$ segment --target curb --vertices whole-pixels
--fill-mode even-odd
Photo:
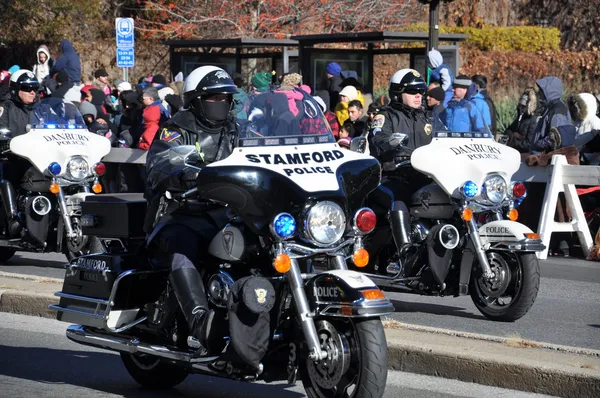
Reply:
[[[0,291],[0,312],[4,312],[55,319],[56,317],[56,312],[48,308],[49,305],[58,304],[58,297],[56,297],[52,294],[21,291],[8,289],[6,290]]]

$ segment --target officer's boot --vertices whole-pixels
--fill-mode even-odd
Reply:
[[[196,268],[185,267],[173,270],[170,275],[170,281],[176,296],[188,325],[192,339],[188,338],[188,344],[193,348],[199,348],[194,356],[201,356],[207,354],[207,342],[210,335],[211,326],[214,315],[214,311],[209,309],[202,279]],[[173,255],[185,257],[185,256],[178,254]]]
[[[396,246],[399,257],[399,261],[404,261],[405,257],[404,254],[411,246],[411,240],[410,233],[411,229],[409,212],[406,210],[392,210],[390,213],[390,220],[393,238]],[[409,270],[404,269],[404,275]],[[400,268],[402,268],[402,264],[400,264]],[[389,273],[391,270],[388,270]]]
[[[22,226],[18,218],[17,199],[17,194],[11,182],[4,180],[0,181],[0,198],[1,198],[6,216],[6,220],[7,230],[9,237],[15,237],[19,235],[22,229]]]

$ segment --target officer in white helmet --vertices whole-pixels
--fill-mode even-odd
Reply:
[[[232,153],[236,132],[231,113],[233,105],[233,96],[238,90],[229,74],[222,69],[214,66],[203,66],[194,70],[184,81],[184,107],[161,127],[149,150],[146,167],[148,174],[147,186],[145,196],[149,203],[144,230],[149,234],[148,244],[164,256],[171,271],[169,279],[188,325],[192,340],[199,346],[197,355],[204,355],[214,313],[209,307],[201,276],[197,268],[207,254],[207,246],[218,231],[213,213],[188,210],[194,200],[183,201],[172,211],[173,206],[172,195],[196,187],[197,169],[172,165],[167,151],[174,146],[191,145],[196,147],[199,159],[196,166],[200,167],[227,157]]]
[[[389,87],[390,104],[381,109],[379,113],[374,117],[371,127],[371,134],[372,138],[370,144],[371,155],[377,158],[383,166],[382,189],[393,196],[393,204],[390,210],[390,218],[393,236],[398,250],[410,243],[410,220],[408,208],[406,204],[410,199],[413,192],[427,183],[427,179],[409,167],[395,168],[396,163],[409,159],[411,152],[418,147],[429,144],[432,139],[432,126],[422,105],[423,99],[427,86],[423,78],[418,71],[411,69],[401,69],[392,76]]]

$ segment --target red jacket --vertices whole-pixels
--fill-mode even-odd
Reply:
[[[145,150],[149,149],[159,129],[160,124],[164,122],[168,119],[168,115],[161,110],[162,106],[155,102],[143,109],[143,125],[142,123],[143,130],[138,144],[138,148]]]

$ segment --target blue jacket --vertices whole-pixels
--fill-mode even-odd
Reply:
[[[481,114],[487,126],[491,128],[492,123],[491,118],[491,112],[489,106],[485,100],[484,96],[477,90],[477,86],[474,82],[469,88],[467,92],[466,97],[473,103],[474,103]]]
[[[488,130],[481,114],[473,103],[467,100],[453,100],[448,103],[448,106],[445,111],[440,114],[440,119],[450,131],[457,132],[472,132],[476,131],[483,132],[487,132]]]
[[[80,59],[69,40],[63,39],[60,44],[60,49],[62,53],[56,61],[50,73],[52,75],[64,70],[68,75],[70,82],[81,82],[81,70]]]

